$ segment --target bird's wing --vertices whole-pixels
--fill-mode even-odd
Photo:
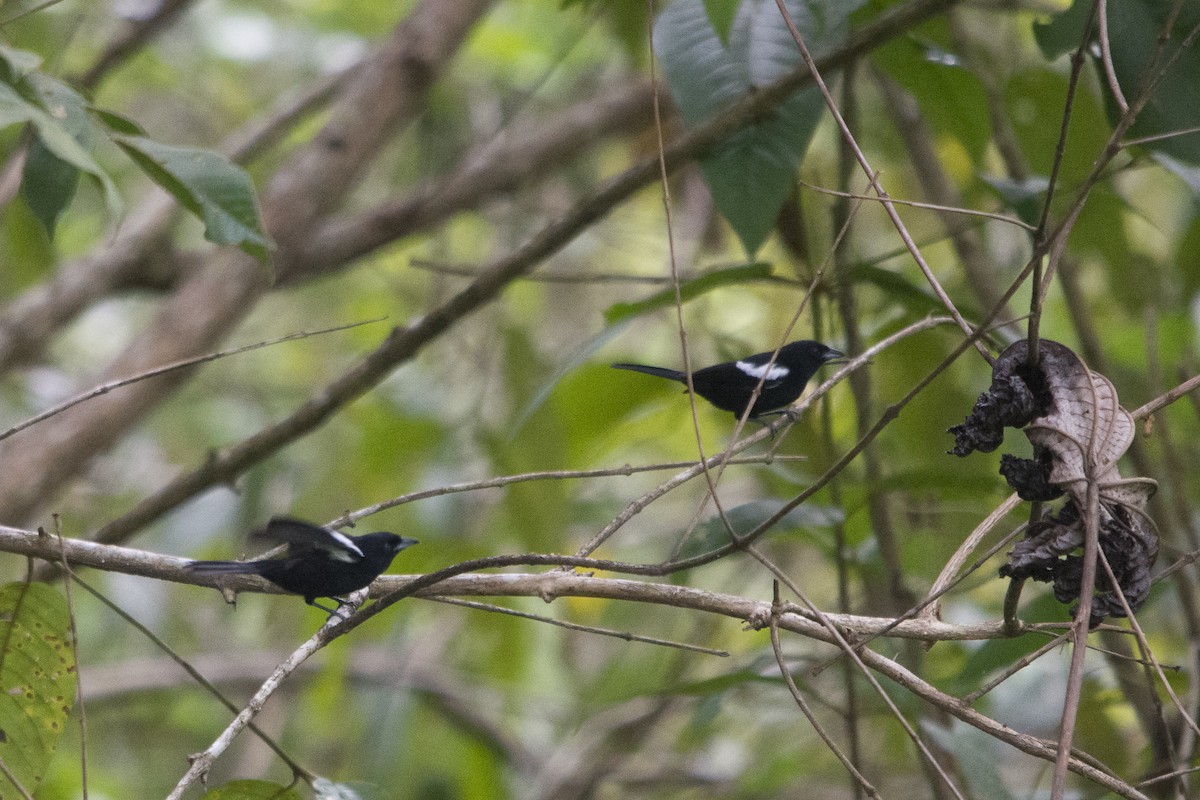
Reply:
[[[271,519],[265,528],[252,534],[252,538],[264,538],[285,543],[289,546],[289,555],[314,549],[323,551],[332,559],[349,563],[361,561],[364,557],[362,550],[356,545],[352,538],[330,528],[288,517],[276,516]]]
[[[768,367],[773,353],[760,353],[735,362],[734,366],[744,375],[756,380],[763,380],[765,386],[769,387],[781,381],[789,375],[792,370],[777,361]]]

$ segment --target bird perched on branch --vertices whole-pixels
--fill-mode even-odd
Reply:
[[[251,540],[268,540],[287,544],[286,554],[279,558],[244,561],[192,561],[186,568],[194,572],[211,575],[250,574],[261,576],[285,591],[303,596],[306,603],[332,614],[337,612],[316,602],[316,597],[329,597],[344,603],[344,595],[365,587],[389,567],[397,553],[419,542],[388,532],[375,532],[357,536],[348,536],[333,529],[286,517],[273,517],[265,528],[251,534]]]
[[[844,354],[819,342],[807,339],[787,344],[780,348],[777,355],[773,352],[758,353],[737,361],[718,364],[692,372],[692,381],[696,394],[718,408],[730,412],[740,419],[750,402],[756,388],[761,384],[761,390],[749,413],[749,419],[755,420],[767,414],[781,413],[802,394],[807,383],[821,366],[842,359]],[[687,384],[686,372],[667,368],[627,363],[614,363],[613,368],[635,371]]]

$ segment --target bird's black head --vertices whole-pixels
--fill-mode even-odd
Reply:
[[[400,551],[419,543],[416,539],[400,536],[390,532],[374,532],[353,538],[355,543],[362,551],[367,560],[386,559],[388,564]]]
[[[776,363],[793,364],[811,364],[814,368],[821,365],[844,357],[843,353],[820,342],[809,340],[800,340],[784,345],[780,350]]]

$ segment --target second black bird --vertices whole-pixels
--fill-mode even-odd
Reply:
[[[389,567],[398,552],[419,542],[388,532],[375,532],[357,536],[349,536],[329,528],[286,517],[273,517],[265,528],[252,534],[251,539],[264,539],[285,543],[288,551],[281,558],[246,561],[194,561],[186,566],[191,571],[206,574],[253,574],[261,576],[285,591],[304,596],[306,603],[332,614],[333,610],[316,602],[316,597],[329,597],[341,601],[344,595],[365,587]]]
[[[737,361],[722,363],[692,372],[692,383],[697,394],[719,409],[731,412],[739,419],[744,413],[756,387],[762,382],[761,391],[749,414],[749,419],[780,411],[793,403],[803,392],[807,383],[822,365],[843,357],[843,353],[813,340],[802,340],[783,345],[772,364],[773,352],[758,353]],[[687,384],[685,372],[668,368],[626,363],[614,363],[611,367],[658,376]]]

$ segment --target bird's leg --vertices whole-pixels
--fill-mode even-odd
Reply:
[[[345,597],[331,596],[332,599],[338,602],[337,610],[331,610],[314,602],[309,603],[318,607],[330,614],[330,617],[336,616],[340,619],[346,619],[356,611],[366,599],[367,595],[362,589]]]
[[[340,603],[339,604],[337,609],[332,609],[317,602],[315,598],[306,598],[305,600],[307,604],[322,610],[332,617],[339,614],[342,605],[347,604],[343,598],[332,597]]]
[[[799,416],[795,409],[790,408],[768,411],[748,419],[767,428],[771,433],[771,438],[773,442],[781,420],[777,419],[768,422],[762,418],[769,416],[786,417],[790,424],[794,424],[798,420]]]

